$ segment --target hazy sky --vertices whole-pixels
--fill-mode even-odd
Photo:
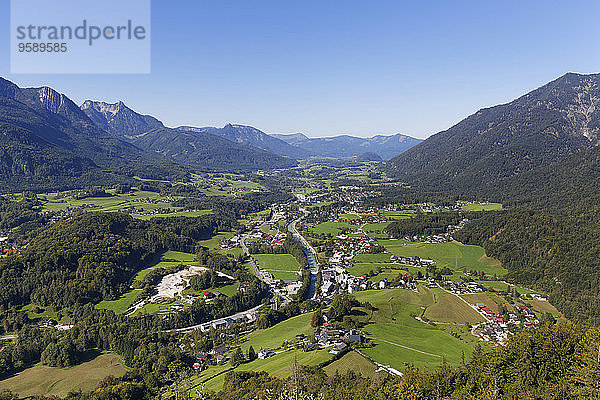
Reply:
[[[0,0],[0,25],[4,34],[0,38],[0,75],[22,86],[51,86],[80,103],[89,98],[113,102],[121,99],[136,111],[154,115],[168,125],[221,126],[228,122],[248,124],[270,133],[302,132],[310,136],[328,136],[343,133],[364,136],[399,133],[425,137],[447,128],[478,109],[511,100],[569,71],[587,73],[600,72],[600,1],[409,1],[329,1],[193,0],[152,0],[152,73],[148,75],[11,75],[9,65],[9,0]]]

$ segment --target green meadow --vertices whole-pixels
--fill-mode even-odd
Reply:
[[[355,373],[359,373],[363,376],[367,377],[371,377],[375,376],[377,367],[370,361],[355,351],[350,351],[339,359],[324,367],[325,373],[329,376],[334,376],[336,372],[342,375],[349,371],[354,371]]]
[[[406,257],[417,256],[424,259],[430,259],[434,260],[439,268],[447,267],[451,269],[455,269],[462,270],[463,268],[482,271],[488,275],[504,276],[508,271],[500,265],[499,261],[486,256],[483,248],[479,246],[469,245],[465,245],[456,241],[443,243],[427,244],[415,243],[417,244],[407,244],[401,241],[387,240],[381,240],[377,242],[395,255]]]
[[[436,327],[416,320],[414,316],[420,316],[427,313],[429,307],[438,305],[442,308],[447,307],[448,311],[444,318],[464,318],[466,314],[467,304],[462,308],[450,303],[450,299],[439,297],[432,291],[419,285],[419,293],[402,289],[394,289],[374,291],[366,291],[355,293],[356,299],[362,302],[367,301],[373,305],[375,310],[360,309],[364,315],[358,318],[368,325],[363,329],[375,344],[373,348],[364,349],[364,353],[381,364],[388,365],[401,370],[411,364],[421,368],[439,365],[444,359],[448,362],[456,364],[461,360],[462,354],[469,355],[473,349],[465,342]]]
[[[121,364],[120,357],[114,354],[102,354],[89,361],[70,368],[62,369],[39,365],[28,368],[15,375],[0,381],[0,391],[7,389],[19,394],[23,398],[30,396],[42,395],[64,397],[70,392],[82,391],[87,392],[93,390],[102,379],[109,375],[119,377],[124,375],[128,370]]]
[[[78,199],[73,196],[61,194],[53,194],[39,195],[38,197],[44,204],[44,209],[51,211],[63,211],[69,208],[85,207],[88,211],[107,212],[120,212],[125,211],[135,218],[147,220],[156,217],[173,217],[180,216],[195,217],[211,213],[213,210],[186,211],[181,207],[173,207],[169,199],[165,198],[158,193],[146,191],[134,190],[130,193],[120,194],[116,194],[114,190],[106,190],[109,196],[103,197],[89,197]],[[158,209],[169,209],[173,212],[163,214],[143,215],[142,214]]]
[[[262,348],[271,349],[276,349],[282,346],[284,341],[293,341],[295,336],[299,334],[303,334],[307,336],[313,332],[313,328],[310,326],[311,314],[305,313],[288,319],[267,329],[260,329],[253,332],[247,336],[241,346],[244,351],[247,351],[251,345],[257,351]]]
[[[502,204],[498,203],[489,203],[485,204],[463,204],[461,207],[462,210],[469,211],[493,211],[502,210],[503,208]]]
[[[296,280],[300,278],[298,272],[300,269],[300,265],[294,256],[290,254],[253,254],[252,257],[255,261],[260,269],[266,270],[273,275],[274,279],[291,280]]]
[[[315,227],[309,229],[310,232],[317,234],[323,234],[328,235],[337,236],[341,234],[341,229],[344,228],[351,229],[351,230],[359,228],[358,225],[354,225],[347,222],[341,222],[327,221],[316,225]]]

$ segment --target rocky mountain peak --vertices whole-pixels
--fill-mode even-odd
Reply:
[[[93,121],[103,129],[118,136],[132,136],[141,134],[151,130],[164,127],[162,123],[154,117],[137,113],[128,107],[121,101],[114,103],[110,103],[99,101],[86,100],[81,106],[81,110]]]

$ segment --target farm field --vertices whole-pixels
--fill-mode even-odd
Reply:
[[[329,201],[325,201],[327,202],[317,202],[307,206],[307,209],[312,209],[324,206],[327,206],[333,204],[333,202]]]
[[[373,276],[368,278],[369,281],[374,282],[378,282],[384,279],[387,279],[388,281],[392,281],[396,279],[397,278],[399,274],[405,274],[409,271],[404,270],[394,269],[385,269],[381,272],[380,272]]]
[[[153,215],[146,215],[130,214],[135,218],[146,220],[153,218],[177,217],[183,216],[188,217],[196,217],[212,213],[212,210],[200,210],[196,211],[178,211],[170,213],[161,214]]]
[[[488,290],[491,289],[497,291],[506,291],[510,286],[511,291],[514,287],[521,294],[530,294],[539,293],[534,290],[516,285],[509,285],[505,282],[501,281],[489,281],[480,281],[480,284],[487,288]]]
[[[465,204],[461,206],[461,209],[467,211],[491,211],[502,210],[503,208],[502,204],[498,203],[489,203],[485,204]]]
[[[186,389],[192,399],[197,396],[196,390],[201,391],[203,384],[221,374],[223,374],[233,369],[230,365],[226,364],[222,364],[220,365],[216,365],[195,374],[189,378],[188,384]],[[218,390],[217,388],[212,390]],[[213,384],[213,386],[217,386]]]
[[[337,217],[349,220],[360,220],[361,218],[361,216],[357,214],[339,214],[339,216]]]
[[[192,182],[202,193],[208,196],[216,196],[220,195],[225,196],[230,196],[236,194],[248,193],[254,190],[263,188],[262,186],[255,182],[243,180],[243,176],[235,174],[213,174],[209,173],[201,175],[195,174],[194,173]]]
[[[455,364],[461,360],[463,352],[468,355],[472,352],[472,348],[466,343],[441,329],[418,321],[413,317],[421,315],[430,307],[436,304],[436,298],[434,292],[425,287],[419,286],[419,293],[402,289],[394,289],[374,291],[365,291],[354,293],[355,298],[362,302],[368,301],[377,309],[371,313],[365,309],[360,309],[367,315],[359,318],[368,325],[363,329],[376,345],[372,348],[365,349],[364,353],[381,364],[388,365],[400,370],[405,369],[408,362],[418,367],[432,367],[442,362],[444,358],[449,362]],[[446,307],[447,298],[443,298],[440,303],[440,307]],[[458,316],[463,315],[454,311]]]
[[[273,350],[280,349],[284,341],[293,341],[296,335],[303,334],[307,336],[314,332],[310,324],[312,313],[305,313],[286,320],[269,328],[257,330],[248,335],[246,339],[240,346],[245,354],[251,345],[257,352],[263,348]],[[290,367],[296,356],[299,365],[317,365],[327,360],[332,356],[325,350],[321,350],[309,352],[295,351],[286,351],[264,360],[256,360],[247,364],[243,364],[236,368],[237,371],[255,370],[260,371],[265,371],[278,377],[286,377],[290,375],[291,371]],[[212,374],[211,370],[215,367],[211,366],[208,370],[201,373],[205,378],[205,388],[209,390],[221,390],[224,380],[224,375],[219,375],[212,379],[206,379]],[[217,367],[223,369],[224,367]]]
[[[219,246],[221,241],[230,239],[234,236],[234,232],[219,232],[219,233],[211,238],[211,239],[199,241],[199,244],[209,249],[210,250],[220,250]]]
[[[367,377],[371,377],[375,376],[377,367],[370,361],[355,351],[350,351],[339,359],[335,361],[323,368],[325,372],[328,376],[334,376],[338,371],[341,376],[348,371],[353,371]]]
[[[473,349],[456,338],[441,330],[433,328],[428,328],[423,324],[424,328],[418,328],[408,327],[397,324],[374,324],[367,326],[365,330],[377,345],[373,348],[365,349],[364,353],[378,362],[385,365],[390,365],[394,368],[402,370],[411,364],[419,368],[432,367],[440,364],[445,360],[450,364],[458,365],[464,352],[466,359],[472,353]]]
[[[495,301],[491,296],[495,296],[496,295],[485,293],[475,293],[471,294],[460,295],[463,299],[471,304],[475,305],[479,303],[483,304],[495,313],[498,313],[500,310],[500,306],[499,301]],[[514,309],[514,307],[506,307],[509,309]]]
[[[296,335],[303,334],[307,336],[314,331],[310,324],[312,313],[306,313],[288,319],[267,329],[256,330],[247,336],[247,340],[241,344],[241,347],[246,353],[251,345],[257,351],[263,348],[272,350],[281,347],[284,341],[293,341]]]
[[[171,217],[180,216],[195,217],[207,214],[212,213],[212,210],[207,210],[187,211],[180,207],[173,207],[171,204],[173,198],[166,198],[157,193],[148,191],[134,190],[129,193],[117,194],[113,188],[105,191],[108,196],[98,197],[87,197],[79,199],[71,195],[61,194],[47,194],[38,196],[44,203],[43,208],[50,211],[64,211],[70,208],[84,208],[90,211],[107,212],[127,211],[135,218],[147,220],[156,217]],[[168,209],[172,212],[161,214],[145,214],[158,209]]]
[[[57,313],[48,309],[43,308],[39,307],[38,313],[34,312],[34,304],[29,304],[22,307],[21,310],[26,312],[28,317],[33,320],[43,320],[52,319],[57,320]],[[61,320],[57,322],[62,322]],[[66,322],[68,321],[63,321]]]
[[[379,253],[375,254],[358,254],[352,258],[352,263],[390,263],[391,254],[387,253]]]
[[[366,331],[373,339],[376,345],[372,348],[363,350],[365,354],[382,364],[389,365],[399,370],[405,370],[410,364],[420,368],[433,367],[440,364],[445,360],[451,364],[457,365],[460,361],[464,352],[466,358],[473,352],[472,348],[454,337],[441,330],[424,328],[419,329],[402,326],[395,324],[376,324],[367,326]]]
[[[253,254],[252,257],[256,262],[260,268],[265,270],[272,274],[275,279],[290,280],[297,280],[299,277],[298,271],[300,270],[300,265],[294,256],[290,254]]]
[[[70,368],[62,369],[45,366],[34,366],[0,382],[0,391],[7,389],[17,393],[22,397],[40,395],[52,395],[64,397],[71,391],[81,390],[85,392],[93,390],[100,381],[108,375],[123,376],[127,371],[120,362],[120,357],[113,354],[102,354],[92,360]]]
[[[388,225],[390,225],[392,221],[387,222],[373,223],[368,223],[362,226],[362,230],[370,237],[376,239],[384,239],[390,237],[385,231]]]
[[[213,292],[217,291],[229,297],[235,294],[239,290],[240,283],[236,281],[227,281],[232,283],[225,284],[220,286],[208,288],[199,292],[195,291],[190,288],[183,290],[182,294],[194,293],[198,295],[205,291]]]
[[[561,313],[548,301],[542,301],[535,299],[529,299],[525,302],[530,303],[534,311],[541,312],[541,313],[548,312],[552,314],[552,315],[556,317],[561,315]]]
[[[172,260],[180,262],[193,262],[195,258],[194,254],[176,251],[168,251],[164,253],[163,254],[161,260],[162,261],[167,261]]]
[[[134,304],[141,292],[141,289],[133,289],[128,292],[122,295],[119,299],[111,301],[107,300],[102,301],[95,306],[96,309],[103,309],[112,311],[116,314],[122,314],[126,312],[129,307]]]
[[[318,224],[312,228],[309,228],[309,231],[315,234],[321,234],[328,235],[337,236],[341,234],[343,228],[350,229],[358,229],[359,227],[358,225],[354,225],[347,222],[341,222],[327,221]]]
[[[135,312],[135,315],[149,315],[156,314],[166,309],[167,309],[168,305],[164,304],[152,303],[147,303],[141,308]]]
[[[474,324],[484,322],[484,317],[468,305],[459,297],[444,291],[438,288],[433,290],[435,297],[435,303],[428,307],[424,315],[431,320],[439,322],[465,324]]]
[[[393,217],[393,219],[405,219],[410,218],[415,215],[414,211],[410,211],[406,210],[407,211],[382,211],[381,214],[389,217]]]
[[[406,257],[416,256],[426,259],[433,259],[439,268],[447,267],[456,270],[456,265],[458,265],[458,270],[462,271],[463,267],[469,269],[482,271],[488,275],[504,276],[508,271],[502,267],[499,261],[486,256],[483,248],[478,246],[470,245],[465,245],[456,241],[443,243],[427,244],[416,243],[410,244],[405,244],[401,241],[385,240],[379,240],[378,243],[383,246],[394,255]]]

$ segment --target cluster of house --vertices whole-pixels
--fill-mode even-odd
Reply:
[[[517,311],[507,311],[506,317],[496,314],[482,303],[479,303],[475,305],[480,312],[488,319],[483,323],[473,328],[472,334],[478,337],[482,340],[487,341],[495,345],[504,345],[510,335],[520,331],[524,328],[534,328],[539,322],[533,311],[526,306],[522,305],[517,307]]]
[[[417,291],[416,285],[413,283],[411,274],[405,274],[392,284],[386,277],[378,281],[370,281],[366,275],[358,276],[349,275],[344,268],[338,266],[332,269],[325,269],[321,271],[322,280],[321,293],[321,297],[331,299],[337,294],[349,293],[351,294],[361,290],[381,289],[390,288],[402,288],[410,290]]]
[[[404,239],[408,241],[429,244],[449,242],[453,240],[453,235],[465,226],[465,224],[469,222],[469,220],[465,218],[460,221],[458,225],[448,225],[445,233],[436,234],[432,235],[422,235],[406,236]]]
[[[55,223],[59,222],[81,212],[81,210],[77,208],[72,208],[70,207],[65,210],[55,211],[45,211],[44,213],[50,216],[49,220],[49,224],[51,225]]]
[[[58,330],[68,330],[72,329],[75,325],[75,321],[64,322],[60,323],[53,319],[48,319],[39,325],[40,327],[45,328],[54,328]]]
[[[503,322],[494,322],[493,320],[489,320],[479,325],[473,329],[472,334],[478,337],[482,340],[489,342],[493,344],[497,344],[501,345],[505,344],[508,338],[508,325]]]
[[[144,210],[143,208],[137,209],[133,208],[129,208],[127,209],[121,210],[121,212],[143,216],[151,216],[169,214],[174,212],[176,211],[169,208],[159,208],[148,210]]]
[[[286,238],[286,234],[281,232],[274,235],[257,231],[247,236],[248,239],[252,239],[261,245],[272,247],[278,247],[283,246]]]
[[[203,291],[202,293],[198,294],[192,292],[185,295],[183,302],[187,304],[193,304],[196,299],[201,298],[208,302],[213,299],[220,297],[227,297],[224,294],[216,290],[211,291]],[[170,304],[170,308],[175,311],[179,311],[183,309],[186,309],[185,305],[179,302],[175,302]]]
[[[333,348],[329,351],[333,354],[336,354],[341,351],[345,350],[351,344],[356,343],[360,344],[363,340],[363,337],[360,331],[356,330],[338,329],[334,329],[331,324],[326,322],[320,327],[315,328],[314,332],[315,342],[303,342],[303,351],[309,351],[321,348]]]
[[[473,281],[469,282],[465,282],[461,281],[457,282],[453,282],[450,278],[444,277],[441,284],[449,291],[453,293],[458,295],[469,294],[480,292],[485,292],[487,289],[479,283]]]
[[[359,204],[368,198],[379,197],[383,193],[372,190],[367,190],[364,188],[352,186],[339,186],[340,190],[324,193],[317,193],[305,197],[306,201],[311,203],[328,202],[343,202],[351,204]]]
[[[425,267],[430,266],[435,264],[435,260],[425,259],[418,256],[407,257],[391,255],[390,258],[390,262],[405,265],[416,267]]]
[[[442,234],[428,235],[422,235],[408,236],[404,237],[405,240],[418,243],[430,244],[441,243],[449,242],[453,240],[452,234],[447,232]]]
[[[275,294],[281,296],[279,297],[284,297],[296,295],[300,290],[302,288],[303,282],[298,280],[283,280],[283,287],[277,287],[273,289]]]
[[[195,361],[192,366],[194,370],[202,370],[206,369],[213,359],[217,364],[224,363],[227,359],[227,357],[225,354],[229,349],[225,344],[221,344],[216,346],[208,352],[197,352],[195,355]]]
[[[335,251],[328,261],[332,264],[339,264],[351,260],[355,255],[367,253],[375,245],[367,236],[355,237],[349,237],[345,235],[336,236],[334,243]]]
[[[295,336],[296,344],[300,346],[304,352],[320,349],[331,348],[330,353],[335,354],[348,348],[351,344],[362,343],[364,339],[361,332],[357,330],[338,329],[334,329],[330,323],[326,322],[320,327],[315,328],[314,333],[315,340],[311,341],[303,334],[299,334]],[[192,366],[194,370],[204,370],[212,363],[220,364],[228,360],[226,353],[231,349],[225,344],[221,344],[206,352],[201,351],[195,353],[195,359]],[[262,348],[257,353],[257,359],[267,359],[277,354],[274,351]]]
[[[20,247],[16,245],[13,245],[8,247],[4,246],[2,248],[2,254],[7,255],[19,254],[24,248],[25,247]]]
[[[244,187],[232,187],[227,190],[229,194],[237,197],[250,192],[257,193],[264,191],[261,187],[254,188]]]
[[[203,332],[210,331],[211,329],[218,330],[223,330],[228,328],[235,324],[241,324],[243,323],[247,324],[255,322],[257,317],[256,311],[248,311],[248,312],[236,314],[229,317],[219,319],[210,321],[196,327],[194,328]]]
[[[129,201],[138,203],[147,204],[154,204],[171,203],[175,201],[176,201],[176,199],[170,195],[164,197],[160,197],[148,198],[150,197],[142,198],[133,198]]]

